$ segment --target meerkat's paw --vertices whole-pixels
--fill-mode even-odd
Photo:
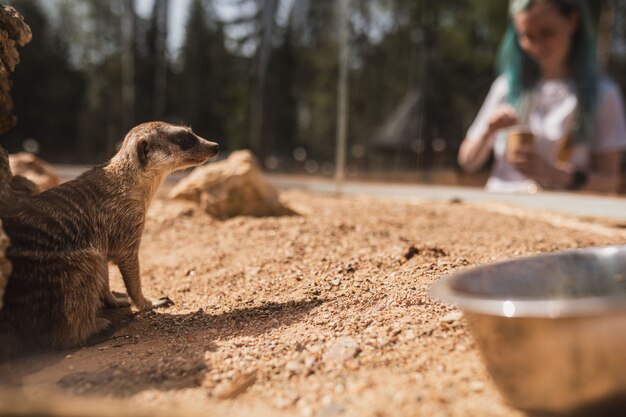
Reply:
[[[168,307],[174,304],[172,300],[168,297],[165,297],[152,301],[149,299],[145,298],[141,301],[135,304],[140,311],[144,311],[149,310],[155,308],[161,308]]]
[[[131,302],[130,298],[126,297],[118,297],[113,294],[109,292],[104,299],[104,303],[106,307],[111,309],[120,308],[125,308],[131,306]]]
[[[109,320],[102,318],[96,318],[96,328],[93,334],[95,334],[108,330],[112,328],[112,324]]]
[[[168,296],[161,298],[152,302],[153,308],[163,308],[168,307],[174,305],[174,303]]]
[[[140,300],[133,300],[134,303],[138,310],[142,311],[146,311],[151,309],[153,308],[153,304],[151,300],[146,298],[144,298]]]

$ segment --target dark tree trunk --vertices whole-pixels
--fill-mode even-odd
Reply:
[[[0,135],[15,126],[16,120],[12,113],[13,103],[10,94],[9,76],[19,62],[19,55],[16,48],[26,45],[32,38],[30,27],[24,22],[22,17],[16,10],[9,6],[0,5],[0,57]],[[13,189],[23,184],[28,185],[21,177],[13,177],[10,170],[8,159],[8,154],[5,149],[0,146],[0,216],[7,207],[26,195]],[[4,233],[0,220],[0,308],[2,308],[2,300],[5,287],[11,272],[11,265],[5,257],[5,251],[9,244],[8,238]]]
[[[124,132],[129,130],[135,125],[135,32],[135,24],[136,20],[133,0],[124,0],[124,9],[122,17],[122,90],[123,122]]]
[[[265,0],[261,2],[262,6],[261,17],[261,36],[257,54],[258,67],[257,67],[255,92],[252,101],[251,130],[251,148],[262,163],[267,153],[269,146],[265,132],[265,105],[267,101],[267,72],[270,60],[271,44],[274,28],[275,15],[277,4],[276,0]]]
[[[161,120],[165,112],[167,85],[167,51],[166,46],[169,0],[155,0],[154,10],[156,21],[155,63],[154,74],[154,89],[153,116],[155,120]]]

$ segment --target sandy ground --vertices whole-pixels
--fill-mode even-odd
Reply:
[[[535,253],[578,247],[626,242],[622,225],[484,203],[475,206],[455,200],[446,203],[394,201],[360,197],[327,197],[291,191],[283,193],[283,199],[302,215],[276,218],[236,218],[218,222],[190,204],[157,199],[151,207],[140,253],[144,293],[152,298],[168,295],[176,305],[143,314],[129,309],[104,311],[113,321],[116,329],[85,347],[23,358],[15,366],[24,383],[22,391],[34,399],[52,390],[67,396],[122,398],[134,407],[174,407],[199,410],[205,415],[382,416],[521,416],[504,401],[489,378],[465,321],[453,308],[429,297],[429,286],[445,274],[474,265]],[[112,269],[112,287],[123,293],[124,289],[118,273]]]

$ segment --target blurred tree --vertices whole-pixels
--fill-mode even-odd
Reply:
[[[74,152],[84,161],[102,160],[111,154],[130,123],[128,116],[136,116],[136,121],[163,119],[192,125],[200,134],[218,140],[227,150],[252,146],[262,161],[268,154],[290,159],[294,147],[305,147],[307,159],[330,163],[334,161],[336,124],[338,60],[336,1],[321,0],[191,0],[180,54],[167,55],[168,8],[180,6],[178,2],[154,0],[151,17],[136,17],[132,0],[56,0],[44,3],[39,0],[13,0],[15,5],[21,5],[35,33],[42,33],[24,51],[21,65],[15,75],[15,98],[20,123],[7,144],[17,151],[26,136],[40,140],[45,157]],[[382,157],[387,161],[384,165],[414,170],[415,166],[454,165],[456,149],[493,79],[495,58],[507,20],[507,1],[497,0],[361,0],[352,2],[351,26],[349,148],[353,151],[349,165],[367,169]],[[612,76],[626,86],[624,27],[626,20],[626,0],[588,2],[597,17],[604,6],[602,39]],[[381,127],[389,127],[404,117],[392,146],[379,144]]]
[[[291,27],[289,40],[295,45],[297,61],[293,64],[297,67],[295,86],[294,87],[297,100],[298,143],[308,149],[310,157],[318,161],[334,161],[336,124],[338,63],[337,26],[337,2],[325,1],[296,0],[288,23]]]
[[[137,18],[136,57],[136,76],[135,81],[137,98],[136,107],[138,122],[162,119],[166,117],[166,107],[168,103],[168,94],[169,82],[172,77],[172,66],[169,60],[166,46],[168,10],[169,0],[155,0],[153,4],[152,13],[148,19]]]
[[[269,139],[272,136],[266,122],[267,117],[266,110],[268,98],[268,72],[272,47],[272,43],[275,26],[276,14],[278,4],[277,0],[256,0],[258,12],[255,22],[259,34],[255,60],[257,68],[255,72],[254,83],[255,86],[254,93],[251,98],[251,128],[250,141],[251,149],[262,159],[270,153],[272,145]]]
[[[135,124],[135,67],[136,53],[136,17],[134,5],[134,0],[122,0],[121,33],[122,38],[121,45],[121,87],[122,109],[121,127],[125,131],[130,130]]]
[[[292,151],[297,145],[298,133],[297,117],[298,103],[297,89],[298,63],[298,50],[294,42],[292,28],[287,26],[281,44],[274,49],[270,62],[268,71],[267,90],[273,92],[267,96],[265,112],[266,127],[271,133],[271,138],[267,142],[274,154],[278,154],[284,159],[290,158]]]
[[[211,1],[192,0],[189,12],[189,18],[186,25],[186,35],[181,50],[180,72],[176,74],[175,88],[175,107],[177,111],[171,115],[192,126],[196,132],[207,137],[216,138],[223,145],[227,147],[226,129],[227,125],[225,121],[232,109],[230,103],[229,90],[233,88],[233,78],[230,69],[233,64],[229,52],[226,50],[222,24],[216,20]]]
[[[357,11],[360,15],[355,31],[356,64],[353,71],[351,131],[353,141],[369,148],[372,159],[385,159],[387,168],[389,163],[398,168],[430,168],[434,162],[453,165],[456,148],[494,77],[494,62],[500,40],[506,24],[507,3],[499,0],[464,0],[431,2],[408,0],[397,0],[392,2],[376,1],[361,3]],[[394,129],[399,130],[394,143],[379,143],[380,127],[390,125],[390,117],[398,117],[403,110],[405,120],[396,120]]]
[[[21,12],[31,27],[33,34],[32,42],[21,52],[21,63],[16,69],[13,79],[13,96],[15,103],[15,112],[19,121],[15,129],[8,133],[4,142],[10,152],[21,151],[25,139],[34,139],[27,148],[32,151],[37,149],[37,142],[43,157],[58,161],[67,160],[77,144],[79,135],[78,122],[76,116],[84,102],[85,80],[80,72],[71,66],[69,59],[69,48],[61,34],[50,22],[40,2],[36,0],[15,0],[11,4]]]
[[[334,112],[326,113],[313,123],[309,123],[311,111],[316,111],[319,107],[311,105],[311,97],[319,90],[312,83],[314,78],[322,69],[307,61],[316,57],[311,51],[319,37],[333,38],[332,33],[321,29],[332,21],[327,14],[318,18],[316,14],[320,9],[333,10],[333,3],[328,1],[312,3],[307,0],[236,0],[235,2],[244,12],[224,23],[231,33],[236,33],[233,50],[244,67],[248,61],[249,81],[252,88],[246,99],[250,107],[249,120],[249,145],[261,160],[271,153],[289,156],[296,142],[332,157],[332,149],[321,149],[328,140],[332,144],[332,136],[310,136],[310,129],[320,127],[324,132],[332,134],[332,129],[325,129],[326,125],[334,126]],[[334,97],[336,86],[333,82],[331,89],[326,89],[320,94],[325,97]],[[312,14],[315,18],[314,24],[309,19]],[[324,72],[319,79],[329,76]],[[328,52],[319,50],[324,55]],[[337,75],[332,73],[331,79]]]
[[[123,63],[122,54],[123,49],[122,18],[124,11],[124,0],[113,0],[104,2],[96,0],[58,0],[60,27],[70,47],[71,57],[86,79],[85,105],[79,115],[79,135],[80,139],[78,151],[81,159],[100,161],[105,160],[113,154],[118,143],[126,133],[124,122],[122,90]]]
[[[157,120],[163,117],[165,110],[167,91],[167,48],[166,43],[168,31],[169,0],[155,0],[153,10],[152,24],[151,28],[154,32],[154,79],[153,118]]]

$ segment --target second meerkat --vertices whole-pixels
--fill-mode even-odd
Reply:
[[[0,312],[0,343],[10,344],[17,337],[20,343],[42,347],[67,347],[81,343],[91,336],[107,328],[110,324],[106,319],[97,317],[103,305],[110,307],[130,306],[128,300],[115,297],[109,290],[108,261],[118,265],[130,299],[140,309],[145,310],[157,305],[142,294],[138,253],[147,209],[156,190],[164,177],[172,171],[200,164],[218,154],[218,145],[197,136],[188,128],[160,122],[151,122],[134,127],[126,136],[117,154],[106,164],[88,171],[77,178],[29,198],[2,218],[4,228],[11,241],[6,257],[12,262],[14,270],[6,288],[3,308]]]

